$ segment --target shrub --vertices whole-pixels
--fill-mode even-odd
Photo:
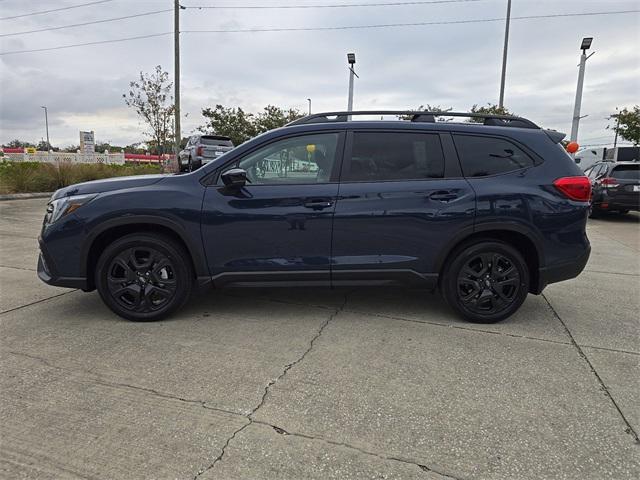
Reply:
[[[57,164],[51,163],[0,161],[0,194],[13,193],[48,192],[77,183],[105,178],[133,175],[161,173],[161,168],[157,165],[126,165],[87,164],[64,162]]]

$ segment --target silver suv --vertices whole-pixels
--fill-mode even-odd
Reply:
[[[179,152],[178,158],[179,168],[181,172],[195,170],[212,160],[213,160],[235,147],[229,137],[217,135],[194,135],[191,136],[184,149]]]

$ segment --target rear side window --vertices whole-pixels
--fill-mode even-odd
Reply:
[[[233,146],[232,142],[228,139],[223,138],[219,138],[208,136],[202,136],[200,142],[205,145],[220,146],[227,146],[231,147]]]
[[[354,132],[351,157],[345,166],[346,170],[342,176],[342,181],[379,181],[442,178],[444,171],[444,159],[439,134],[392,132]]]
[[[630,180],[640,180],[640,165],[622,165],[614,168],[610,176],[617,179]]]
[[[454,135],[454,142],[461,161],[464,177],[478,177],[499,174],[533,166],[535,163],[533,159],[521,149],[511,142],[500,138],[492,137],[465,135]]]

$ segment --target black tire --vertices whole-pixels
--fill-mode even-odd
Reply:
[[[519,251],[504,242],[487,239],[464,245],[450,255],[441,280],[441,289],[446,302],[459,314],[467,320],[474,323],[493,323],[498,322],[510,316],[518,310],[527,296],[529,289],[529,271],[527,265]]]
[[[192,172],[194,170],[191,157],[189,157],[188,162],[187,168],[186,171],[188,172]]]
[[[113,312],[122,317],[134,321],[156,321],[169,315],[183,305],[189,297],[193,284],[193,271],[190,258],[184,248],[168,236],[150,233],[129,234],[116,240],[107,247],[99,258],[96,268],[95,279],[96,287],[103,301]]]
[[[600,210],[592,205],[590,205],[589,208],[589,218],[597,218],[601,216],[601,214]]]

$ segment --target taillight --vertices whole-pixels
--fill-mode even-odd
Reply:
[[[607,178],[603,178],[600,182],[606,188],[613,188],[618,186],[618,180],[614,178],[610,177],[605,177]]]
[[[577,201],[589,202],[591,195],[591,184],[589,179],[585,176],[574,176],[570,177],[562,177],[554,181],[553,185],[568,198]]]
[[[204,148],[203,146],[198,146],[196,150],[196,155],[199,156],[203,156]]]

